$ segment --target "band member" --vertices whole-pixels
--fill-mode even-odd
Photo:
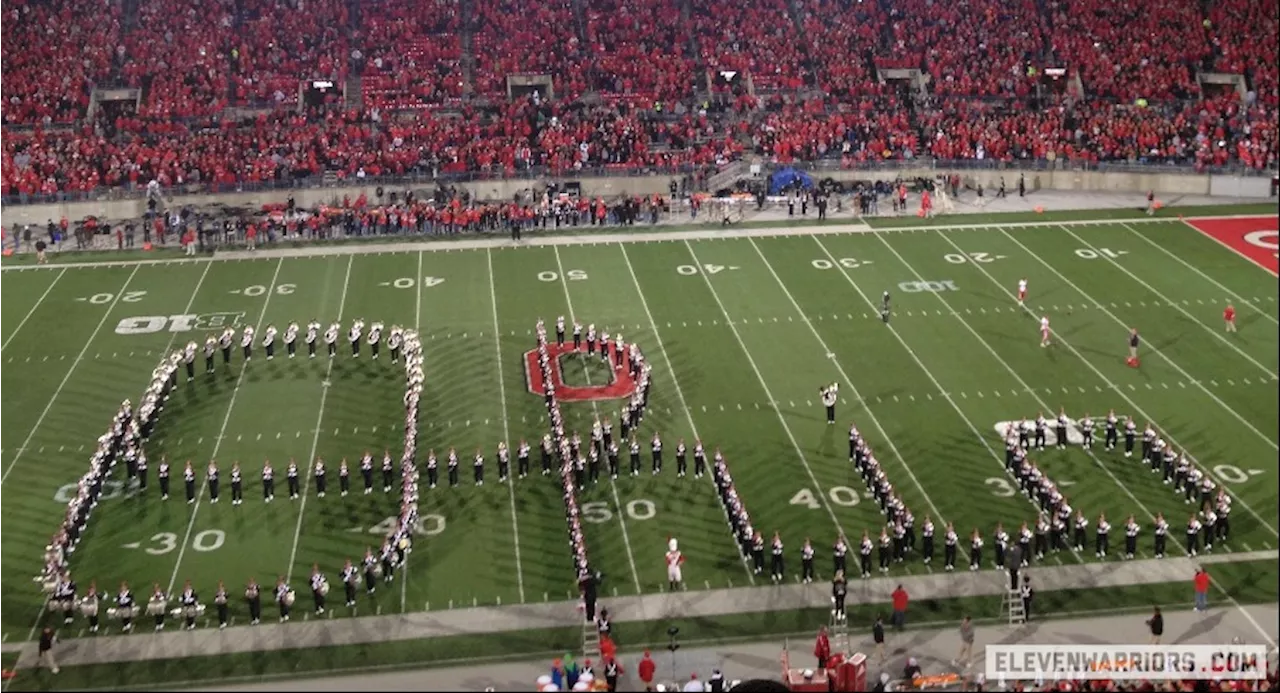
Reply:
[[[1125,440],[1124,443],[1124,454],[1125,458],[1131,458],[1133,453],[1137,429],[1136,424],[1131,417],[1126,417],[1124,433]]]
[[[1027,286],[1028,282],[1024,277],[1018,281],[1018,295],[1017,299],[1020,306],[1023,306],[1027,293]]]
[[[583,326],[575,320],[573,327],[573,345],[574,351],[579,351],[582,347],[582,340]]]
[[[397,325],[393,325],[389,333],[387,342],[391,356],[391,360],[393,364],[398,363],[400,358],[403,341],[403,329]]]
[[[610,335],[607,329],[603,329],[600,336],[600,351],[599,351],[601,360],[605,365],[609,364]]]
[[[1105,421],[1105,449],[1109,452],[1115,449],[1118,438],[1118,420],[1113,410],[1110,410]]]
[[[184,583],[184,588],[178,599],[185,622],[186,630],[195,630],[195,619],[199,612],[198,603],[198,597],[191,584],[190,579]]]
[[[1059,450],[1063,450],[1067,448],[1068,438],[1069,418],[1066,414],[1064,409],[1060,409],[1060,413],[1057,419],[1056,426],[1056,445]]]
[[[704,448],[700,440],[695,440],[694,457],[694,476],[699,479],[702,478],[706,470],[706,458]]]
[[[349,470],[347,460],[344,458],[340,461],[339,472],[340,493],[341,497],[345,497],[348,495],[350,488]]]
[[[880,312],[882,320],[886,325],[890,322],[891,314],[891,299],[890,292],[884,291],[882,295],[882,306]]]
[[[167,500],[169,496],[170,470],[170,466],[166,458],[162,456],[162,458],[158,466],[157,477],[161,493],[162,500]]]
[[[317,457],[314,464],[313,469],[314,480],[317,488],[317,496],[321,498],[325,497],[326,493],[326,472],[324,463],[322,459]]]
[[[154,618],[154,630],[159,631],[164,629],[167,604],[168,597],[157,582],[153,587],[153,594],[150,599],[147,606],[147,613]]]
[[[133,595],[126,582],[122,582],[115,598],[117,613],[122,623],[122,630],[127,633],[133,631],[133,619],[135,615],[136,603]]]
[[[984,543],[979,530],[974,528],[971,538],[971,549],[969,570],[976,571],[980,569],[982,557],[982,550]]]
[[[836,417],[836,406],[838,399],[838,395],[839,383],[833,383],[820,389],[820,395],[825,408],[828,425],[834,425]]]
[[[377,578],[381,570],[377,557],[373,553],[371,547],[368,547],[362,562],[362,566],[364,573],[364,578],[367,594],[372,595],[376,592]]]
[[[97,633],[100,625],[99,617],[99,613],[102,597],[97,591],[96,586],[96,582],[91,581],[85,594],[81,599],[79,605],[80,611],[87,619],[89,626],[88,630],[92,633]]]
[[[1200,535],[1202,525],[1195,513],[1192,513],[1187,524],[1186,535],[1186,553],[1193,557],[1198,554],[1198,542]]]
[[[285,332],[284,339],[288,356],[292,360],[296,354],[296,341],[299,330],[299,326],[297,322],[291,321],[288,325]]]
[[[1137,539],[1140,529],[1133,515],[1130,515],[1127,520],[1125,528],[1125,559],[1133,559],[1137,549]]]
[[[862,579],[868,579],[871,574],[872,555],[874,546],[868,532],[865,529],[861,542],[859,551],[860,555],[860,566]]]
[[[1094,435],[1095,423],[1092,417],[1087,412],[1079,424],[1083,439],[1083,446],[1087,449],[1091,449],[1094,441]]]
[[[565,340],[565,320],[564,316],[559,316],[556,321],[555,331],[556,335],[556,344],[561,347],[564,346]]]
[[[640,449],[640,445],[634,436],[630,440],[629,448],[630,458],[631,476],[638,476],[641,466]]]
[[[922,560],[926,565],[930,563],[934,554],[934,533],[935,529],[930,517],[926,517],[924,524],[922,526]]]
[[[428,454],[426,462],[426,467],[428,478],[429,488],[433,489],[436,488],[438,481],[438,462],[433,449]]]
[[[676,452],[677,476],[679,478],[683,478],[687,470],[686,447],[683,438],[680,438],[677,445]]]
[[[997,568],[1004,568],[1009,541],[1009,535],[1004,529],[1002,523],[998,522],[993,537],[993,548],[995,555],[995,564]]]
[[[295,461],[291,458],[287,467],[286,473],[288,490],[291,500],[296,500],[299,496],[300,491],[299,484],[299,472]]]
[[[50,602],[56,605],[57,610],[63,611],[64,617],[64,624],[69,625],[73,622],[73,617],[76,601],[76,586],[69,573],[65,573],[56,581]]]
[[[139,491],[145,491],[148,484],[148,468],[146,455],[144,451],[139,449],[135,468],[138,487]]]
[[[753,572],[758,575],[763,573],[764,565],[764,542],[762,534],[757,529],[752,536],[750,552],[753,564]]]
[[[662,468],[662,442],[659,434],[656,431],[651,441],[652,463],[652,474],[656,475],[660,473]]]
[[[250,325],[246,325],[243,329],[241,336],[241,342],[243,358],[246,362],[251,359],[254,335],[254,328]]]
[[[233,462],[233,466],[230,473],[231,488],[232,494],[232,505],[237,506],[241,505],[243,500],[242,485],[242,472],[241,472],[238,462]]]
[[[587,329],[586,343],[587,345],[587,356],[595,356],[596,340],[596,332],[594,324],[590,324]]]
[[[397,555],[389,538],[383,542],[380,551],[380,563],[382,570],[382,579],[386,582],[394,582],[394,570],[397,564],[396,559]]]
[[[551,471],[552,445],[550,434],[545,434],[540,446],[541,464],[541,472],[543,476],[549,475]]]
[[[323,614],[325,610],[325,598],[329,590],[329,586],[326,577],[319,571],[318,564],[313,564],[313,570],[309,581],[312,592],[315,609],[315,613],[319,615]]]
[[[225,327],[219,338],[219,346],[222,352],[224,365],[230,364],[231,352],[233,345],[235,333],[234,328],[230,327]]]
[[[839,573],[842,577],[846,567],[846,557],[848,546],[842,534],[837,539],[833,547],[833,573]]]
[[[384,449],[384,455],[382,459],[381,472],[384,493],[390,493],[394,482],[394,464],[389,449]]]
[[[189,341],[186,345],[183,351],[183,360],[186,370],[188,383],[194,379],[195,366],[194,365],[198,348],[195,341]]]
[[[290,611],[295,599],[294,591],[286,584],[283,576],[280,576],[274,591],[274,597],[278,607],[280,623],[287,622],[290,617]]]
[[[1042,412],[1038,414],[1034,424],[1034,446],[1037,451],[1044,451],[1046,445],[1047,433],[1047,422]]]
[[[324,339],[326,343],[329,359],[335,358],[337,351],[336,343],[341,330],[340,323],[334,321],[326,330],[324,334]]]
[[[250,625],[259,625],[261,616],[261,591],[259,586],[253,578],[250,578],[246,588],[245,595],[250,614]]]
[[[356,604],[356,587],[359,582],[360,577],[358,572],[349,559],[345,563],[340,575],[343,583],[346,602],[345,603],[347,607],[354,607]]]
[[[1078,552],[1083,551],[1086,541],[1086,533],[1089,522],[1081,510],[1079,511],[1074,522],[1074,542],[1073,546],[1074,550]]]
[[[814,569],[814,550],[808,537],[807,536],[801,549],[802,583],[807,584],[812,582],[815,576]]]
[[[316,352],[316,344],[321,325],[317,320],[313,319],[308,324],[305,338],[307,345],[309,358],[315,358]]]
[[[600,462],[596,446],[592,446],[589,450],[588,467],[588,475],[591,483],[594,484],[598,483]]]
[[[211,502],[217,504],[219,497],[219,484],[218,469],[215,461],[211,460],[207,468],[206,477],[206,481],[209,491]]]
[[[274,497],[274,486],[273,469],[269,461],[264,461],[264,465],[262,473],[262,480],[263,498],[264,502],[270,502]]]
[[[267,360],[272,360],[274,357],[274,349],[275,341],[278,331],[273,324],[268,324],[264,332],[263,341],[263,345],[267,355]]]
[[[524,479],[527,475],[529,471],[529,467],[530,447],[524,439],[521,439],[517,453],[517,471],[519,478]]]
[[[954,529],[953,524],[948,521],[944,538],[944,569],[949,572],[954,570],[957,551],[958,536]]]
[[[619,449],[616,441],[610,441],[608,448],[608,462],[611,479],[615,480],[618,478],[619,460]]]
[[[882,527],[880,535],[878,539],[879,553],[879,569],[881,573],[888,573],[892,560],[892,541],[886,527]]]
[[[484,458],[481,450],[477,448],[473,463],[473,479],[476,486],[482,486],[484,479]]]
[[[447,460],[447,471],[449,484],[451,488],[457,487],[459,483],[459,460],[455,449],[451,447],[449,450]]]
[[[229,608],[228,603],[229,602],[227,592],[223,581],[219,580],[218,582],[213,601],[216,611],[220,630],[225,629],[228,623]]]
[[[367,495],[373,492],[373,459],[370,452],[366,450],[361,459],[360,468],[364,484],[364,494]]]
[[[364,327],[364,322],[360,319],[356,319],[348,331],[348,339],[350,343],[351,353],[353,358],[358,358],[360,354],[360,342]]]
[[[497,450],[497,454],[499,477],[499,483],[505,483],[509,475],[509,451],[505,442],[499,442]]]
[[[1101,558],[1106,558],[1109,548],[1109,534],[1111,526],[1107,521],[1104,514],[1100,514],[1095,529],[1095,549],[1096,557]]]
[[[370,349],[372,358],[375,359],[379,358],[381,339],[381,334],[384,327],[383,323],[374,321],[371,326],[367,339]]]
[[[206,338],[204,345],[204,355],[207,374],[212,374],[215,369],[215,357],[218,346],[218,342],[216,337],[211,334]]]
[[[186,463],[183,474],[186,494],[187,504],[194,504],[196,491],[195,482],[196,476],[191,462],[189,459]]]
[[[1043,315],[1040,321],[1041,340],[1040,345],[1042,348],[1050,346],[1051,333],[1049,317]]]

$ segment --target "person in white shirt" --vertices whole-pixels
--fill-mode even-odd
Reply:
[[[705,691],[705,687],[702,681],[697,678],[697,674],[695,673],[691,675],[691,679],[684,685],[683,690],[687,693],[702,693]]]

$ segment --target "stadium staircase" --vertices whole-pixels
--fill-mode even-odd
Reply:
[[[595,623],[584,621],[582,625],[582,638],[583,642],[582,651],[582,656],[584,661],[588,659],[599,661],[601,654],[599,633]]]
[[[830,649],[832,655],[839,654],[847,659],[852,654],[848,634],[847,619],[838,621],[832,613],[828,629]]]
[[[1004,606],[1008,611],[1010,625],[1020,625],[1025,623],[1025,613],[1020,591],[1015,588],[1010,588],[1003,597]]]

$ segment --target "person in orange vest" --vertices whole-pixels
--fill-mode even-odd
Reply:
[[[649,650],[645,650],[642,659],[639,664],[637,673],[640,679],[645,685],[645,691],[653,691],[652,683],[656,672],[656,665],[652,658]]]
[[[821,670],[826,668],[831,655],[829,637],[827,631],[826,626],[821,626],[817,636],[814,651],[814,655],[817,660],[817,669]]]

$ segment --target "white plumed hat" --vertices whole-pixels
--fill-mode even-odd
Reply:
[[[678,541],[674,538],[669,538],[668,543],[668,549],[673,552],[678,550]]]

